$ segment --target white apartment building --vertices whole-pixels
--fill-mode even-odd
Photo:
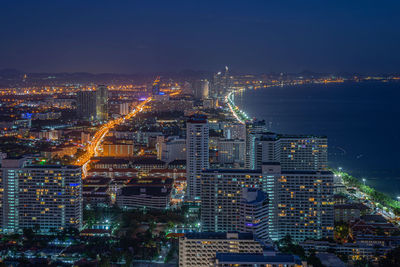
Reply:
[[[235,139],[224,139],[220,138],[217,142],[218,159],[218,163],[223,164],[233,164],[235,163],[239,165],[243,165],[244,164],[245,154],[245,140]]]
[[[186,160],[187,179],[187,197],[190,199],[199,199],[201,194],[201,186],[200,182],[201,178],[201,171],[209,167],[209,128],[208,124],[207,117],[203,115],[195,114],[197,115],[191,116],[187,121],[186,128],[186,144],[187,156]]]
[[[2,174],[3,195],[2,202],[2,223],[1,228],[4,233],[18,232],[25,228],[34,228],[39,227],[40,231],[44,233],[54,230],[60,230],[70,227],[80,229],[82,228],[82,187],[81,168],[77,166],[45,165],[29,165],[25,157],[18,159],[8,159],[4,160],[1,168]]]
[[[245,168],[248,169],[256,169],[256,157],[257,153],[256,140],[261,134],[266,132],[266,128],[265,121],[253,121],[255,122],[250,122],[246,123],[245,127],[246,131],[245,160]]]
[[[259,189],[251,188],[244,188],[242,191],[242,199],[239,208],[240,216],[238,228],[238,232],[247,232],[252,233],[260,239],[265,240],[269,239],[268,220],[268,199],[266,193]]]
[[[232,123],[231,122],[223,124],[222,128],[224,136],[227,139],[240,139],[245,140],[246,138],[246,128],[245,124],[239,123]]]
[[[280,162],[282,170],[327,170],[328,152],[328,142],[326,137],[314,136],[305,136],[301,135],[297,136],[279,135],[272,133],[263,133],[261,134],[252,134],[252,142],[254,142],[255,152],[254,158],[250,158],[250,166],[256,169],[261,168],[262,162],[271,162],[275,161]]]
[[[278,240],[289,234],[295,241],[302,241],[307,238],[314,239],[318,239],[333,236],[334,216],[333,183],[333,173],[329,171],[283,171],[278,163],[273,164],[266,164],[262,166],[262,170],[265,181],[263,188],[267,194],[269,199],[269,231],[271,240]]]
[[[307,238],[316,238],[331,237],[333,233],[334,217],[333,202],[333,173],[326,171],[282,171],[280,164],[276,163],[265,163],[260,170],[229,169],[203,170],[202,175],[202,186],[201,219],[203,231],[221,232],[241,230],[241,216],[244,212],[245,207],[240,205],[243,200],[243,190],[247,188],[264,190],[268,197],[268,226],[269,238],[276,240],[283,238],[288,234],[295,240],[301,241]],[[256,213],[258,217],[255,221],[264,217],[265,210],[261,209],[260,213]],[[251,215],[246,215],[251,220]]]
[[[157,137],[157,143],[156,147],[157,151],[157,158],[168,163],[174,160],[185,160],[186,158],[186,139],[183,139],[176,136],[173,136],[166,139],[162,137]]]
[[[236,231],[239,229],[240,217],[240,205],[242,198],[242,190],[246,188],[256,188],[261,189],[264,182],[261,170],[229,169],[209,169],[203,171],[201,177],[201,217],[202,231],[219,232]]]

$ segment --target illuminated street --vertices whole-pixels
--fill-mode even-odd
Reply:
[[[91,142],[87,147],[86,152],[77,160],[75,164],[82,166],[83,177],[86,177],[87,173],[87,167],[89,162],[92,157],[97,155],[98,150],[102,141],[109,131],[116,126],[133,117],[138,113],[142,111],[143,107],[150,101],[151,101],[151,97],[149,97],[135,108],[130,113],[123,117],[113,120],[112,120],[101,126],[99,130],[95,134]]]

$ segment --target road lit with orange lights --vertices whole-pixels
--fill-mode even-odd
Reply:
[[[87,172],[87,167],[89,162],[92,157],[97,155],[100,145],[104,138],[112,128],[135,116],[138,113],[142,111],[142,110],[149,101],[151,101],[150,97],[140,104],[131,112],[125,116],[108,122],[102,125],[98,131],[94,135],[91,142],[87,147],[85,154],[78,158],[74,165],[82,166],[82,176],[86,178]]]

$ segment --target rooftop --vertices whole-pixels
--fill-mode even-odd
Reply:
[[[146,195],[158,197],[164,197],[168,196],[171,192],[171,187],[165,186],[146,186],[145,184],[141,186],[129,186],[122,188],[119,195],[122,196],[131,196]]]
[[[254,237],[252,233],[248,233],[228,232],[196,232],[192,233],[188,233],[184,236],[188,239],[222,239],[220,240],[229,239],[233,239],[250,240],[254,240]]]
[[[230,264],[228,263],[235,264],[249,264],[253,263],[262,264],[277,264],[275,265],[282,264],[282,265],[289,264],[295,264],[300,265],[302,264],[300,259],[298,256],[287,254],[277,254],[274,256],[266,256],[262,254],[256,253],[221,253],[217,252],[216,256],[216,260],[220,263]]]
[[[245,174],[249,173],[254,174],[260,174],[262,173],[261,170],[257,170],[243,169],[207,169],[202,171],[204,173],[230,173]]]

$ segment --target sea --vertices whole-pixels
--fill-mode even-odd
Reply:
[[[333,168],[341,167],[347,172],[360,179],[366,178],[366,184],[394,197],[400,196],[400,82],[388,82],[366,81],[323,84],[314,84],[274,87],[259,89],[248,89],[235,94],[235,104],[247,113],[250,117],[265,120],[269,131],[284,134],[302,134],[323,135],[328,137],[329,166]]]

